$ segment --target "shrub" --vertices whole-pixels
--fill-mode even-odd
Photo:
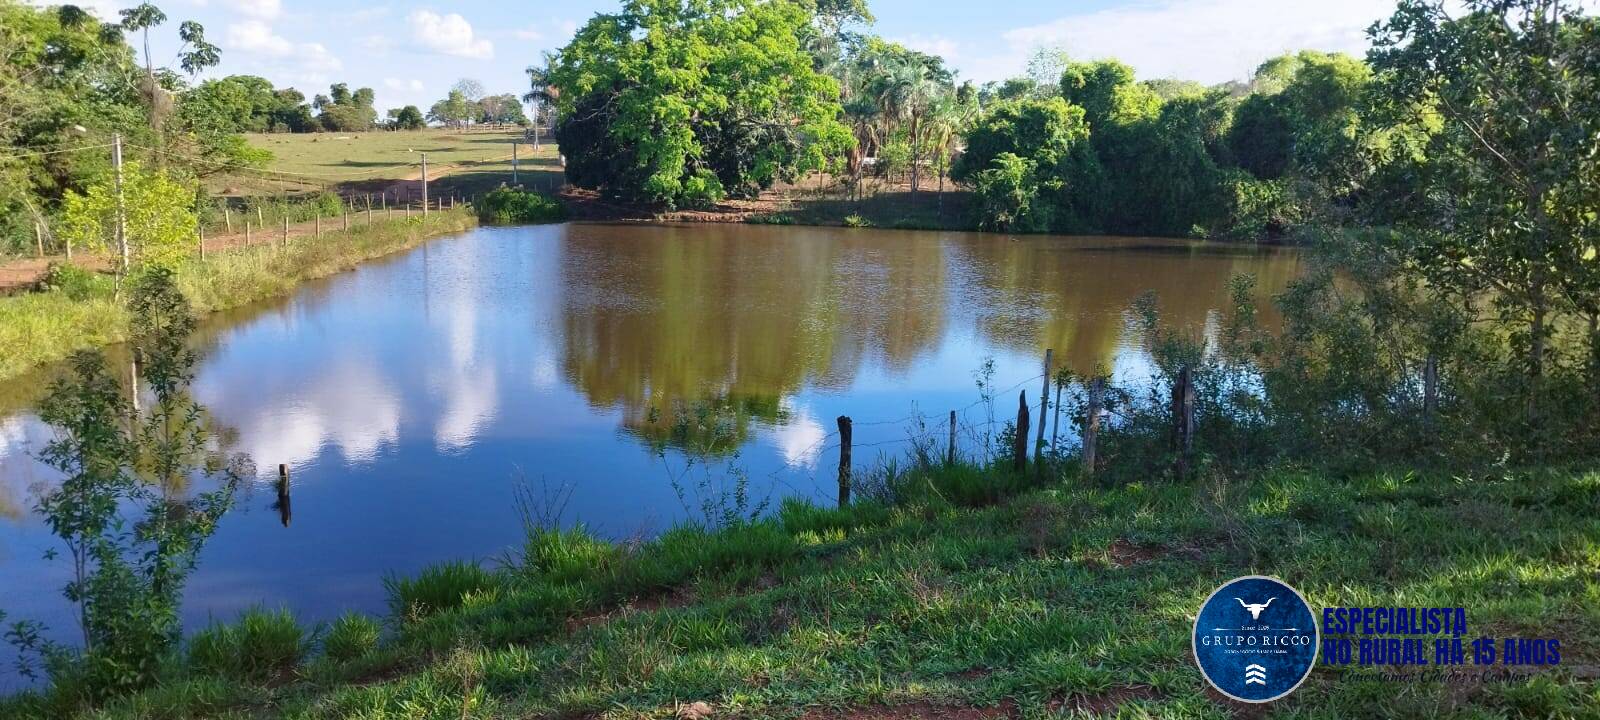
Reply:
[[[477,204],[480,221],[489,224],[535,224],[560,222],[565,220],[565,209],[557,200],[538,193],[505,187],[500,187],[486,194]]]
[[[189,641],[188,656],[190,666],[198,673],[251,681],[267,681],[280,678],[293,671],[307,653],[311,640],[287,609],[271,611],[253,608],[244,612],[235,624],[215,624],[195,634]]]
[[[76,301],[86,300],[92,297],[107,295],[112,291],[114,283],[113,278],[70,264],[52,264],[41,284],[41,289],[48,292],[59,292]]]
[[[491,572],[472,562],[456,561],[434,565],[424,569],[416,578],[387,577],[384,581],[392,614],[401,621],[409,621],[461,606],[470,595],[498,589],[499,581]]]
[[[852,214],[844,217],[843,222],[844,226],[856,228],[865,228],[872,227],[873,223],[869,220],[858,214]]]
[[[347,662],[361,657],[369,653],[377,647],[381,629],[377,621],[365,615],[357,613],[346,613],[332,623],[323,641],[323,652],[328,659],[338,662]]]
[[[770,214],[757,214],[746,216],[744,221],[748,224],[769,225],[782,225],[786,226],[796,224],[796,220],[791,216],[779,213],[774,213]]]

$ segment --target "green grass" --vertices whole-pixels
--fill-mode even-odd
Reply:
[[[310,649],[311,639],[286,609],[272,611],[256,608],[245,611],[234,624],[215,624],[196,633],[188,641],[188,667],[197,674],[244,681],[267,682],[285,678],[297,668]]]
[[[1297,586],[1316,605],[1466,606],[1470,635],[1560,637],[1563,666],[1448,688],[1435,682],[1385,683],[1370,670],[1318,668],[1297,692],[1266,710],[1290,717],[1600,717],[1600,690],[1576,674],[1600,657],[1600,472],[1548,471],[1468,478],[1381,472],[1340,479],[1288,468],[1233,484],[1089,486],[1075,479],[1017,480],[968,470],[899,473],[870,492],[895,504],[867,501],[840,510],[790,501],[769,519],[718,530],[682,526],[636,547],[607,546],[580,532],[536,531],[522,560],[496,573],[493,592],[458,592],[471,583],[444,582],[461,602],[403,623],[362,661],[338,673],[309,670],[300,680],[262,688],[177,672],[169,683],[102,709],[104,718],[205,717],[377,718],[670,717],[681,704],[705,700],[723,717],[795,718],[806,712],[947,706],[1006,710],[1019,717],[1065,717],[1090,706],[1122,717],[1225,718],[1235,712],[1209,694],[1190,657],[1191,614],[1217,585],[1240,574],[1274,574]],[[985,474],[1010,490],[955,498],[952,491]],[[29,696],[0,705],[0,716],[37,717]]]
[[[218,311],[285,294],[305,281],[337,273],[357,263],[412,247],[430,237],[466,230],[475,222],[469,210],[462,209],[403,219],[381,220],[371,226],[357,225],[349,231],[328,231],[320,240],[295,239],[283,250],[269,244],[209,253],[206,260],[193,258],[178,269],[178,282],[197,312]],[[41,365],[63,359],[76,350],[101,346],[127,339],[128,315],[113,295],[110,281],[93,281],[86,289],[74,282],[72,286],[0,298],[0,347],[8,348],[0,357],[0,380],[13,378]]]
[[[440,188],[465,192],[480,192],[511,178],[511,141],[523,138],[520,131],[472,131],[428,129],[416,131],[376,131],[353,133],[281,133],[245,135],[250,145],[273,152],[274,158],[266,169],[295,175],[277,176],[243,173],[208,180],[212,192],[233,195],[272,195],[341,186],[351,189],[374,189],[390,181],[419,177],[421,154],[426,152],[432,178],[443,183]],[[530,187],[543,187],[559,170],[559,152],[548,138],[537,153],[526,143],[518,148],[519,180]]]

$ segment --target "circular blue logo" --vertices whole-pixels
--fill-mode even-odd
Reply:
[[[1193,635],[1193,650],[1198,667],[1209,682],[1226,696],[1243,702],[1260,703],[1276,700],[1292,692],[1307,678],[1316,661],[1320,643],[1320,632],[1314,613],[1299,591],[1277,579],[1262,576],[1241,576],[1222,585],[1205,601],[1196,617]]]

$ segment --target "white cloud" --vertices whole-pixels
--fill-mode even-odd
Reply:
[[[268,20],[277,18],[282,10],[280,0],[232,0],[228,4],[237,12],[246,16]]]
[[[891,38],[892,41],[912,50],[942,57],[948,61],[955,61],[960,55],[958,42],[941,36],[910,35],[905,37]]]
[[[272,56],[286,56],[292,53],[294,49],[293,44],[283,37],[276,34],[267,23],[257,20],[250,20],[231,24],[227,27],[227,45],[229,49]]]
[[[1046,24],[1013,29],[1003,34],[1005,50],[959,63],[967,75],[980,80],[996,80],[1022,73],[1029,52],[1038,47],[1063,45],[1075,59],[1116,57],[1133,66],[1141,78],[1172,77],[1210,83],[1247,78],[1261,61],[1284,52],[1306,49],[1363,53],[1367,47],[1364,28],[1393,12],[1393,0],[1348,0],[1336,3],[1290,3],[1279,0],[1165,0],[1155,3],[1067,16]]]
[[[383,80],[384,86],[388,89],[398,91],[406,90],[412,92],[421,92],[424,86],[420,80],[414,79],[407,81],[398,78],[390,77]]]
[[[493,57],[493,43],[487,39],[476,37],[470,23],[459,14],[453,13],[441,15],[428,10],[418,10],[408,15],[408,22],[411,28],[413,40],[421,47],[436,53],[475,59],[489,59]]]

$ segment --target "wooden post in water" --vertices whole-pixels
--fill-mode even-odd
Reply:
[[[946,464],[950,466],[954,466],[956,454],[957,414],[955,410],[951,410],[949,416],[949,422]]]
[[[840,439],[840,454],[838,474],[838,505],[843,507],[849,504],[851,484],[851,466],[852,420],[847,416],[838,416],[837,423]]]
[[[1046,425],[1046,415],[1048,408],[1050,374],[1053,358],[1053,349],[1047,348],[1044,359],[1043,385],[1040,398],[1038,425],[1034,447],[1036,476],[1042,479],[1044,470],[1043,455],[1043,442]]]
[[[1101,415],[1103,410],[1105,382],[1102,378],[1097,377],[1090,381],[1088,392],[1088,404],[1082,437],[1082,460],[1084,475],[1091,476],[1095,473],[1097,457],[1097,441]]]
[[[1185,477],[1188,473],[1192,450],[1194,427],[1195,394],[1191,367],[1184,366],[1180,370],[1173,387],[1172,396],[1172,408],[1174,420],[1174,443],[1177,454],[1176,473],[1180,478]]]
[[[1026,390],[1019,392],[1019,406],[1016,423],[1015,436],[1013,440],[1014,470],[1019,473],[1025,472],[1027,463],[1027,452],[1030,417],[1030,411],[1026,401]]]
[[[279,468],[279,477],[277,485],[277,509],[279,510],[281,523],[285,528],[290,525],[291,517],[290,494],[290,479],[287,465],[280,463]]]

